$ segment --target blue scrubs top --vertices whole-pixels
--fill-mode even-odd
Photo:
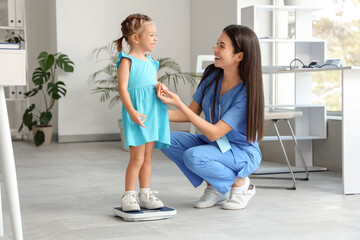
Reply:
[[[221,117],[220,119],[229,125],[233,129],[226,135],[232,147],[231,150],[236,156],[238,151],[245,151],[250,155],[254,157],[256,162],[255,164],[259,164],[261,160],[261,153],[257,142],[251,142],[247,143],[246,138],[247,106],[247,92],[245,83],[243,81],[228,91],[220,97],[219,96],[222,81],[223,77],[223,73],[221,73],[219,81],[215,105],[214,124],[219,121],[219,106],[220,108]],[[202,94],[205,88],[216,76],[216,71],[202,81],[193,96],[194,101],[201,105],[205,116],[205,121],[211,122],[211,118],[213,109],[213,95],[214,97],[215,80],[207,89],[204,97],[201,103]],[[204,135],[202,137],[204,141],[210,142]]]

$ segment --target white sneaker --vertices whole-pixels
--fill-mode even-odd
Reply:
[[[229,193],[222,194],[213,187],[212,186],[208,186],[205,190],[204,193],[200,199],[195,203],[194,207],[197,208],[208,208],[213,206],[216,204],[227,200],[229,196]]]
[[[144,192],[139,194],[139,203],[141,207],[148,209],[156,209],[164,207],[164,206],[163,202],[154,195],[155,194],[159,193],[155,191],[146,191]]]
[[[223,209],[232,210],[240,209],[244,209],[247,205],[250,199],[254,196],[256,192],[255,185],[251,184],[250,184],[247,190],[237,190],[232,189],[231,191],[229,200],[222,206]]]
[[[139,211],[140,209],[140,208],[136,194],[136,192],[134,192],[130,193],[124,194],[121,200],[121,207],[123,211]]]

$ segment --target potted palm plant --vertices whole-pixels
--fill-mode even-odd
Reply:
[[[94,84],[95,87],[92,91],[93,94],[100,94],[100,101],[103,102],[109,101],[109,106],[110,108],[121,102],[118,92],[118,84],[116,63],[118,60],[117,56],[118,52],[114,43],[110,43],[106,45],[98,48],[93,51],[93,57],[98,61],[103,60],[107,61],[107,64],[99,70],[89,76],[89,81]],[[200,76],[194,73],[184,72],[181,71],[180,65],[170,58],[160,58],[156,60],[159,61],[158,77],[158,81],[165,83],[167,86],[174,87],[176,92],[180,80],[185,84],[190,83],[193,87],[200,78]],[[121,135],[121,139],[123,139],[122,123],[120,118],[119,124]],[[124,141],[121,146],[124,147]]]
[[[67,91],[65,83],[61,81],[56,81],[57,73],[59,68],[65,72],[74,72],[74,63],[69,59],[67,55],[59,53],[51,54],[45,52],[41,52],[38,57],[39,67],[36,68],[32,76],[32,81],[36,87],[25,93],[24,92],[25,97],[32,97],[38,94],[42,95],[44,105],[43,109],[38,108],[33,102],[25,111],[23,115],[23,120],[19,129],[19,133],[25,125],[30,131],[33,131],[35,146],[45,145],[51,142],[52,134],[52,127],[50,124],[52,117],[52,112],[56,101],[65,96]]]

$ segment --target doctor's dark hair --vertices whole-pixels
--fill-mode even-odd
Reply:
[[[247,125],[246,134],[247,142],[261,140],[263,136],[264,122],[264,99],[263,86],[261,62],[261,55],[259,42],[255,33],[249,27],[238,25],[229,25],[222,31],[231,39],[234,50],[234,54],[241,52],[243,52],[243,58],[238,67],[239,76],[246,86],[247,92]],[[216,72],[215,77],[204,89],[200,105],[209,87],[215,82],[213,105],[213,109],[215,109],[215,98],[217,94],[217,90],[222,69],[216,67],[213,63],[206,68],[206,69],[200,83],[199,84],[211,74]],[[214,110],[211,117],[214,119]]]
[[[133,14],[129,15],[121,24],[121,27],[122,37],[121,37],[113,42],[117,45],[117,50],[120,52],[122,49],[122,40],[124,39],[129,43],[130,36],[135,33],[138,33],[138,31],[141,27],[144,22],[151,22],[152,20],[151,18],[147,16],[142,14],[136,13],[137,14]]]

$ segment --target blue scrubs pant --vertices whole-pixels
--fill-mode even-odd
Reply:
[[[208,142],[204,135],[196,134],[192,134],[184,132],[171,132],[171,146],[160,150],[176,164],[193,185],[194,187],[198,187],[204,180],[216,188],[220,193],[227,193],[238,176],[244,178],[246,177],[258,168],[261,160],[261,154],[260,154],[254,158],[254,154],[244,151],[233,145],[232,144],[232,149],[224,153],[221,152],[218,147],[216,142]]]

